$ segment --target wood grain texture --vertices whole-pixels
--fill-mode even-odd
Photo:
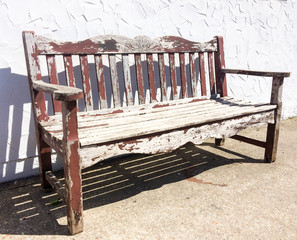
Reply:
[[[82,55],[78,58],[80,59],[80,63],[82,79],[84,92],[84,97],[86,110],[89,111],[93,110],[93,101],[91,85],[90,78],[89,70],[88,61],[87,55]]]
[[[129,58],[128,54],[124,54],[122,57],[123,65],[123,72],[125,85],[126,101],[128,106],[132,106],[134,104],[132,88],[131,79],[130,69],[129,62]]]
[[[75,87],[76,86],[74,73],[73,66],[72,56],[70,55],[64,55],[63,58],[64,62],[65,72],[66,77],[67,85],[71,87]]]
[[[167,89],[166,78],[165,65],[164,58],[164,54],[158,54],[159,68],[160,81],[161,93],[161,101],[164,101],[169,100],[167,96]]]
[[[236,134],[241,130],[249,126],[263,122],[269,122],[273,121],[273,112],[264,112],[238,118],[226,120],[218,123],[212,123],[204,124],[201,126],[194,127],[162,133],[150,136],[141,136],[123,141],[118,141],[108,144],[95,146],[97,145],[82,147],[80,150],[80,154],[82,158],[82,168],[85,168],[105,159],[122,154],[139,153],[152,154],[170,152],[188,142],[192,142],[195,144],[201,144],[206,139],[212,137],[221,138],[229,137]]]
[[[56,65],[55,56],[51,55],[47,55],[46,58],[48,70],[49,82],[53,84],[57,84],[58,85],[59,83],[57,71]],[[51,94],[53,105],[54,113],[56,113],[61,112],[61,102],[54,100],[53,96]]]
[[[177,36],[166,36],[159,38],[153,40],[146,36],[138,36],[133,39],[117,35],[104,35],[77,42],[66,42],[49,39],[42,36],[37,36],[38,48],[39,54],[114,54],[145,53],[186,52],[200,52],[217,51],[217,40],[215,38],[207,42],[193,42]]]
[[[203,53],[199,53],[199,64],[200,62],[199,67],[200,71],[201,87],[201,94],[202,96],[206,96],[207,94],[206,83],[206,79],[205,64],[204,55]]]
[[[115,55],[109,55],[109,63],[112,86],[112,89],[114,104],[115,107],[117,107],[121,106],[120,92],[119,87],[119,81],[117,68],[116,57]]]
[[[99,97],[100,101],[99,100],[100,105],[100,109],[104,109],[108,107],[107,104],[106,93],[106,89],[104,75],[103,63],[102,59],[102,55],[95,55],[95,67],[96,71],[97,83],[99,93]]]
[[[153,59],[153,55],[151,54],[147,54],[147,60],[148,76],[149,82],[150,94],[151,102],[153,102],[157,101],[157,96],[155,80],[155,75]]]
[[[175,61],[175,57],[174,53],[169,53],[169,64],[170,70],[171,86],[172,88],[173,100],[175,100],[179,99],[179,95],[177,85],[177,79],[176,70]]]
[[[235,74],[253,75],[255,76],[272,77],[278,77],[282,78],[286,77],[290,77],[290,72],[282,72],[264,71],[256,71],[252,70],[234,69],[228,69],[224,68],[220,70],[224,73]]]
[[[213,54],[214,56],[213,52],[209,52],[208,55],[208,67],[209,71],[210,87],[210,91],[211,95],[215,94],[216,93],[215,88],[215,78],[214,73]]]
[[[227,96],[227,87],[226,74],[221,70],[225,68],[224,45],[223,40],[223,37],[221,36],[217,36],[218,49],[215,53],[215,66],[216,86],[217,90],[216,92],[222,96]]]
[[[191,83],[192,96],[195,97],[197,96],[197,77],[196,73],[197,74],[195,62],[195,57],[194,53],[190,53],[189,56],[190,73]]]
[[[135,54],[135,65],[136,69],[137,81],[138,92],[139,102],[140,104],[144,104],[145,102],[145,93],[144,88],[143,73],[141,61],[141,54]]]
[[[186,68],[185,59],[185,55],[184,53],[180,53],[179,55],[180,67],[181,80],[182,90],[182,96],[183,98],[187,98],[188,97],[187,90],[188,89],[187,82]]]

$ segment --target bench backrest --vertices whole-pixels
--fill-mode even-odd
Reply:
[[[80,110],[90,111],[91,110],[133,105],[150,102],[193,97],[209,97],[216,94],[227,95],[225,77],[220,73],[220,69],[225,67],[223,44],[223,37],[216,37],[208,42],[193,42],[180,37],[167,36],[152,40],[144,35],[132,39],[121,36],[111,35],[100,36],[78,42],[68,42],[56,41],[40,36],[35,35],[34,32],[24,32],[23,36],[30,86],[33,81],[39,81],[43,78],[40,65],[40,56],[44,56],[46,62],[49,82],[56,84],[61,84],[56,64],[58,54],[63,58],[66,83],[69,86],[81,86],[84,92],[83,104]],[[35,102],[35,108],[41,109],[45,106],[43,93],[32,91]],[[81,76],[77,77],[77,71],[72,61],[75,56],[79,59]],[[53,101],[54,114],[61,111],[61,106],[59,102]]]

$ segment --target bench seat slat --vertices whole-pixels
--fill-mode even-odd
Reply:
[[[139,114],[139,112],[133,116],[126,116],[115,118],[103,119],[93,122],[91,127],[89,121],[81,122],[79,116],[78,123],[78,129],[81,146],[86,146],[90,144],[101,144],[107,142],[113,141],[144,135],[167,131],[174,129],[178,129],[215,121],[221,121],[223,120],[261,112],[273,111],[276,107],[275,105],[255,105],[240,103],[241,104],[232,103],[232,101],[223,101],[207,100],[204,109],[198,108],[196,110],[190,107],[191,103],[185,103],[174,110],[176,111],[164,110],[161,112],[152,112],[148,109],[145,114]],[[62,133],[61,128],[53,128],[50,126],[44,126],[45,130],[49,130],[54,137],[62,139]],[[97,119],[94,115],[93,118]]]

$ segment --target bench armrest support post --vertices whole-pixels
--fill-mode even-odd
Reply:
[[[68,227],[71,233],[75,234],[83,231],[83,223],[82,216],[83,208],[82,201],[81,166],[81,161],[79,151],[78,129],[77,114],[77,103],[74,99],[74,101],[63,101],[62,104],[63,133],[64,157],[64,168],[65,182],[66,194],[65,198],[67,207],[67,217]]]

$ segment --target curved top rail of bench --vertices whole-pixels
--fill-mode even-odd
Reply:
[[[36,41],[38,50],[38,54],[88,54],[118,54],[151,53],[157,53],[194,52],[212,52],[217,51],[217,37],[207,42],[195,42],[176,36],[166,36],[154,39],[152,39],[146,36],[138,36],[133,39],[117,35],[103,35],[76,42],[58,41],[46,38],[45,37],[36,35]]]

